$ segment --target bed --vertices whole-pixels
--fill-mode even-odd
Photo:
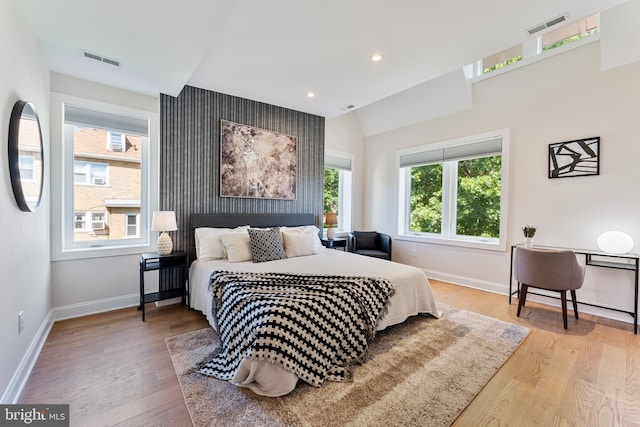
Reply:
[[[192,308],[203,312],[212,327],[218,331],[219,323],[211,287],[212,275],[217,272],[236,272],[265,275],[285,273],[298,276],[321,277],[329,274],[337,276],[379,278],[392,285],[392,294],[374,329],[379,331],[419,314],[428,314],[436,317],[440,315],[427,278],[424,272],[417,268],[398,263],[325,248],[320,243],[318,228],[314,226],[314,216],[307,214],[279,214],[275,215],[194,215],[191,219],[194,243],[190,253],[192,260],[189,273],[190,303]],[[299,376],[283,368],[280,364],[245,357],[229,379],[235,385],[248,388],[262,396],[279,396],[289,393],[297,384]],[[279,227],[287,252],[287,258],[258,262],[247,258],[245,236],[249,227],[260,228]],[[232,243],[242,241],[243,249],[238,250]],[[302,240],[303,233],[305,245],[298,245]]]

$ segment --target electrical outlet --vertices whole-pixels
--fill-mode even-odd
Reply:
[[[411,257],[414,258],[416,258],[417,254],[417,253],[416,249],[412,249],[411,253]]]
[[[24,327],[23,318],[23,311],[20,311],[18,314],[18,333],[20,334],[22,331]]]

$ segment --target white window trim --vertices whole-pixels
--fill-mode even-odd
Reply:
[[[495,131],[433,143],[398,151],[396,155],[396,168],[398,175],[398,226],[396,239],[400,240],[489,250],[500,251],[507,251],[508,211],[509,156],[510,146],[510,129],[501,129]],[[405,168],[400,168],[400,159],[401,155],[467,144],[499,137],[502,139],[502,169],[501,186],[500,223],[499,238],[485,238],[466,236],[457,236],[454,229],[449,238],[438,234],[424,233],[412,233],[407,231],[407,213],[410,207],[410,201],[407,196],[410,179]],[[446,203],[455,205],[454,193],[445,191],[444,194],[450,194],[451,199],[443,200],[443,205]],[[453,227],[445,216],[443,218],[442,229]],[[455,182],[443,182],[443,186],[456,186]],[[455,174],[449,174],[452,180]]]
[[[73,193],[65,190],[73,183],[73,174],[67,174],[64,180],[53,180],[51,188],[52,210],[52,220],[51,256],[53,261],[92,258],[136,254],[155,251],[156,233],[150,233],[151,212],[158,210],[159,178],[159,150],[158,146],[159,120],[157,112],[116,105],[59,93],[51,92],[51,164],[52,176],[64,176],[64,162],[73,164],[72,152],[64,145],[64,105],[69,104],[108,113],[148,118],[150,122],[148,144],[143,149],[143,198],[146,194],[147,206],[140,206],[145,215],[141,215],[139,221],[140,237],[136,238],[120,239],[118,244],[106,245],[106,241],[93,242],[93,247],[65,247],[65,236],[73,236],[73,212],[65,212],[66,206],[72,206],[67,202]]]

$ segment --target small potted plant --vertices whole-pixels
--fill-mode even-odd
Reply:
[[[524,236],[524,245],[528,247],[532,246],[533,244],[533,239],[536,231],[536,227],[527,225],[522,228],[522,229]]]

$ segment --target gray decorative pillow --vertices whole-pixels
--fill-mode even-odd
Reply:
[[[366,232],[362,231],[354,231],[353,233],[356,239],[356,250],[364,250],[362,249],[370,250],[376,250],[376,238],[378,233],[375,231],[370,231]]]
[[[286,259],[287,257],[285,252],[281,233],[279,227],[275,227],[270,229],[257,229],[249,228],[248,230],[253,261],[255,263],[281,259]]]

